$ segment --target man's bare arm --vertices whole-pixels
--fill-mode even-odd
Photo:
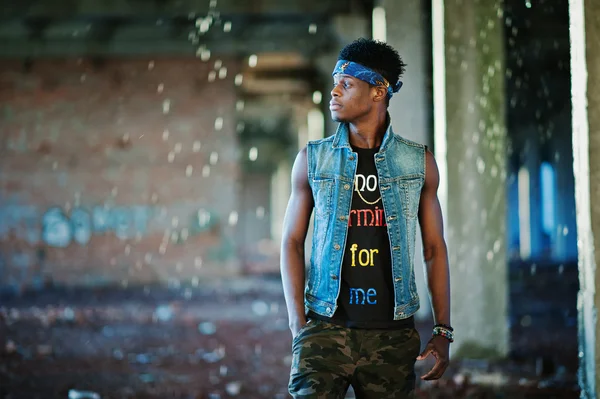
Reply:
[[[297,156],[292,171],[292,190],[284,218],[281,251],[281,273],[284,292],[287,308],[290,328],[294,337],[298,331],[306,322],[304,310],[305,264],[305,242],[310,219],[314,203],[311,189],[308,180],[306,147]]]
[[[420,200],[419,213],[419,219],[422,235],[424,258],[426,263],[427,279],[432,302],[435,323],[450,325],[450,287],[447,249],[443,234],[443,222],[440,204],[437,195],[437,191],[439,184],[439,173],[435,159],[431,153],[427,151],[427,169],[425,181]]]
[[[447,249],[443,234],[443,222],[440,204],[437,195],[437,191],[439,184],[439,172],[433,154],[426,152],[426,176],[420,199],[419,212],[419,221],[421,228],[427,278],[433,310],[435,324],[441,324],[450,325],[450,290],[449,269]],[[441,378],[449,363],[449,341],[445,338],[438,335],[432,337],[417,360],[423,360],[431,354],[436,358],[436,362],[432,369],[420,378],[424,380],[433,380]]]

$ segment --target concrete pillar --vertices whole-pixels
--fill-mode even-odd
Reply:
[[[577,306],[579,311],[580,383],[582,389],[581,398],[595,398],[599,396],[600,378],[595,367],[600,363],[600,326],[597,319],[597,312],[600,302],[597,291],[600,286],[600,274],[595,270],[600,261],[600,250],[593,250],[600,247],[600,52],[597,45],[600,38],[600,0],[569,0],[570,13],[572,96],[573,144],[579,270],[580,280],[580,289]]]
[[[434,64],[434,85],[435,106],[442,105],[446,118],[435,118],[434,123],[446,124],[445,134],[437,135],[441,126],[436,126],[436,146],[446,147],[446,162],[442,166],[442,176],[447,173],[446,229],[451,271],[452,293],[452,323],[456,328],[456,343],[452,346],[455,357],[475,357],[486,358],[503,357],[508,351],[509,333],[507,315],[508,287],[505,236],[506,212],[505,208],[506,184],[506,143],[504,80],[504,55],[502,1],[452,0],[435,0],[432,6],[434,33],[434,57],[439,57],[438,48],[444,56],[445,62]],[[446,93],[445,99],[438,103],[440,90]],[[442,18],[444,32],[437,31]],[[444,41],[443,47],[439,47],[440,40]]]
[[[549,154],[552,154],[551,162],[554,167],[556,175],[556,190],[555,215],[556,213],[555,228],[553,234],[553,257],[561,262],[571,262],[577,259],[576,241],[577,237],[577,226],[575,212],[575,204],[573,170],[572,136],[562,135],[558,135],[553,142],[553,147]],[[553,123],[555,132],[560,131],[568,131],[571,127],[571,114],[568,109],[555,117]]]
[[[427,72],[429,68],[429,61],[430,43],[427,42],[426,31],[429,27],[429,22],[423,14],[422,0],[405,0],[401,2],[394,0],[381,0],[377,6],[384,8],[386,19],[386,42],[397,50],[407,65],[406,71],[402,79],[403,85],[401,91],[394,96],[390,102],[389,110],[395,133],[413,141],[432,146],[432,128],[429,123],[429,117],[430,107],[427,90]],[[431,306],[428,300],[429,294],[423,270],[424,265],[422,253],[422,244],[420,238],[417,238],[415,250],[415,268],[418,291],[421,299],[421,306],[416,318],[423,319],[431,317]],[[417,237],[422,236],[419,229]]]

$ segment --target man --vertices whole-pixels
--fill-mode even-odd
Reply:
[[[284,290],[293,342],[293,353],[289,389],[293,398],[343,398],[349,386],[353,386],[357,398],[412,398],[415,384],[414,363],[431,355],[436,358],[436,365],[421,378],[431,380],[440,378],[448,365],[449,343],[454,339],[450,321],[449,275],[446,247],[443,236],[442,218],[437,193],[439,175],[434,157],[425,146],[407,140],[393,133],[387,108],[391,97],[403,85],[399,80],[406,67],[396,51],[387,44],[371,40],[360,39],[342,48],[334,70],[330,107],[332,118],[340,123],[334,136],[311,142],[299,152],[292,169],[292,192],[284,220],[281,269]],[[413,265],[416,222],[420,222],[430,292],[436,326],[424,351],[419,355],[421,342],[412,317],[419,307]],[[314,208],[314,230],[310,266],[305,279],[304,248],[309,221]]]

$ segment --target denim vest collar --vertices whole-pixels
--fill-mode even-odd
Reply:
[[[337,128],[332,145],[333,148],[345,148],[352,149],[349,139],[350,130],[348,123],[340,123]],[[387,120],[388,126],[384,135],[379,151],[381,153],[385,152],[394,134],[390,120],[390,117],[388,113]]]

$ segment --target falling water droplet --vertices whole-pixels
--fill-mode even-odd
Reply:
[[[210,163],[211,165],[215,165],[218,161],[219,156],[217,152],[212,152],[210,155]]]
[[[148,65],[148,70],[153,70],[155,65],[154,61],[150,61]]]
[[[195,141],[193,144],[193,152],[196,153],[200,151],[201,147],[201,142],[199,141]]]
[[[215,120],[214,127],[216,131],[218,131],[222,130],[224,121],[223,117],[217,117]]]
[[[172,219],[171,225],[175,228],[178,227],[179,221],[178,217],[174,216]]]
[[[501,244],[500,240],[496,240],[494,243],[493,248],[494,252],[498,253],[499,252],[501,248]]]
[[[193,167],[192,165],[188,165],[186,168],[186,176],[188,177],[192,176],[193,172]]]
[[[498,167],[495,165],[494,164],[491,168],[490,172],[491,176],[495,178],[496,177],[498,176]]]
[[[256,161],[258,157],[258,150],[256,147],[252,147],[249,151],[249,160],[252,161]]]
[[[210,71],[208,75],[208,81],[211,82],[215,81],[216,77],[216,71],[212,70],[214,71]]]
[[[164,130],[163,133],[162,137],[163,141],[167,141],[169,137],[169,130]]]
[[[235,77],[235,78],[234,82],[236,86],[241,86],[243,82],[243,75],[241,74],[237,74]]]
[[[477,166],[477,169],[480,174],[483,174],[485,171],[485,163],[481,157],[478,157],[476,162]]]
[[[163,112],[164,114],[168,114],[170,111],[171,101],[168,99],[167,99],[163,101]]]
[[[168,161],[169,163],[173,163],[175,158],[175,153],[171,151],[170,153],[169,151],[168,157]]]
[[[249,66],[252,68],[257,66],[258,58],[258,56],[253,54],[253,55],[250,56],[248,62]]]
[[[228,21],[224,23],[223,27],[223,31],[227,33],[228,32],[230,32],[232,27],[232,23],[229,21]]]
[[[205,165],[202,170],[202,176],[205,177],[209,177],[210,173],[210,167],[209,165]]]
[[[182,144],[180,143],[176,143],[174,148],[174,152],[177,154],[181,153],[182,149]]]
[[[313,23],[312,22],[309,26],[308,31],[311,34],[316,34],[317,32],[317,24]]]
[[[163,85],[162,83],[158,85],[157,91],[158,93],[162,93],[164,89],[164,83]]]
[[[236,110],[239,111],[243,111],[245,104],[246,103],[242,100],[238,100],[236,103]]]
[[[230,225],[233,226],[237,224],[238,220],[238,214],[236,211],[232,211],[229,216],[229,220],[228,220]]]
[[[321,104],[322,100],[322,93],[319,91],[315,91],[313,94],[313,103],[316,104]]]
[[[196,52],[196,55],[200,57],[201,60],[206,62],[207,61],[210,59],[211,55],[211,51],[205,47],[203,46],[202,46],[198,48]]]
[[[201,257],[196,257],[194,263],[195,263],[195,267],[199,269],[200,268],[202,267],[203,261]],[[197,277],[196,280],[197,282]]]
[[[214,69],[216,70],[221,68],[222,66],[222,60],[219,59],[215,61],[214,65]]]
[[[219,79],[225,79],[227,75],[227,69],[226,67],[222,67],[219,71]]]
[[[211,19],[207,17],[208,18],[198,18],[196,21],[196,26],[198,29],[200,33],[206,33],[209,29],[212,21]]]

